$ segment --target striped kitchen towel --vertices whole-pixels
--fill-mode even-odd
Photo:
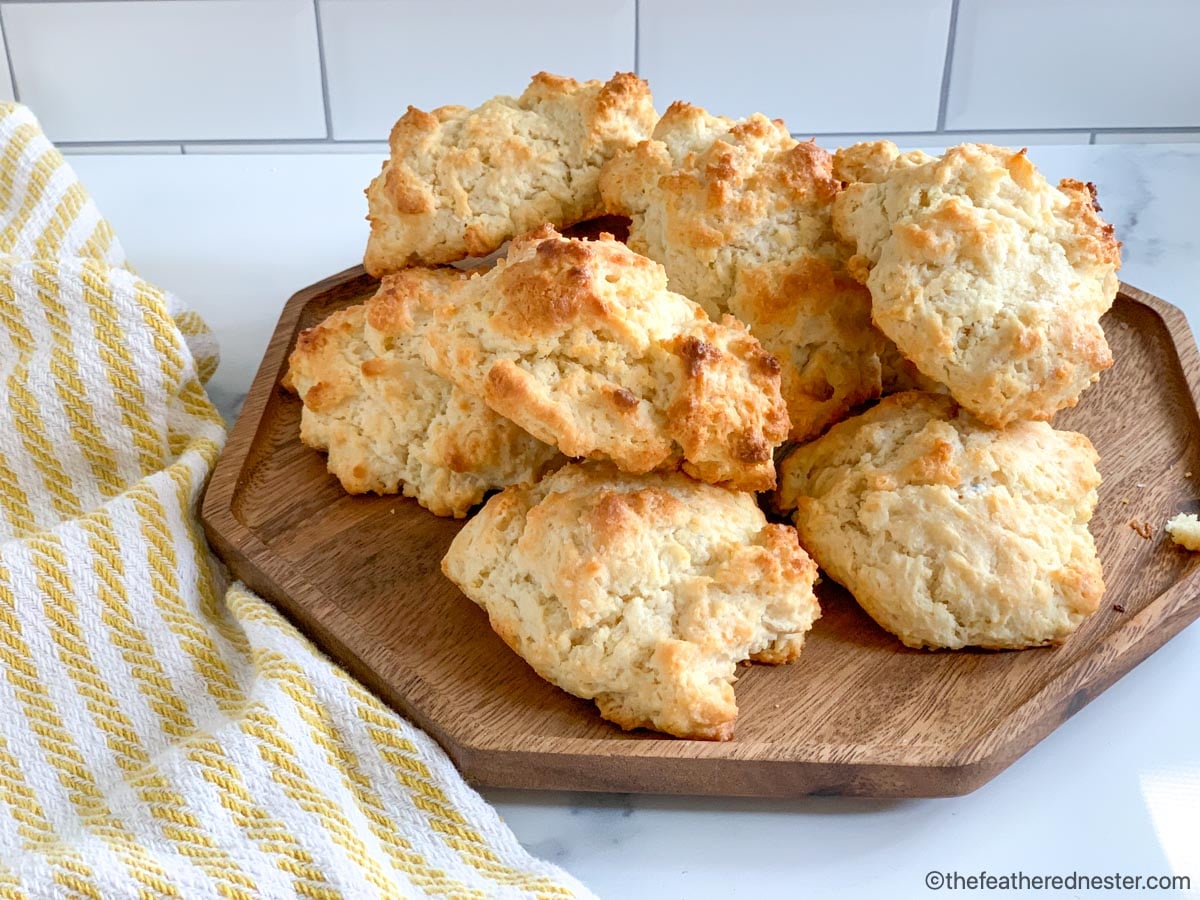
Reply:
[[[390,897],[426,895],[457,898],[586,896],[587,891],[561,871],[528,855],[490,807],[463,782],[441,750],[324,658],[274,610],[239,584],[230,584],[206,544],[196,518],[197,497],[224,441],[224,428],[202,385],[217,365],[214,342],[199,317],[132,271],[111,228],[26,108],[6,103],[0,110],[0,897]]]

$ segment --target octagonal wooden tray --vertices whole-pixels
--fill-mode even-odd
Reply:
[[[299,292],[288,303],[204,499],[202,517],[210,539],[236,575],[276,604],[326,652],[441,743],[469,780],[479,786],[734,795],[832,794],[887,797],[955,795],[971,791],[995,775],[1200,614],[1200,555],[1187,554],[1165,539],[1161,525],[1171,514],[1200,509],[1200,356],[1180,310],[1126,285],[1103,323],[1117,361],[1075,409],[1059,414],[1055,425],[1088,433],[1101,453],[1100,503],[1092,523],[1108,587],[1101,609],[1061,648],[1014,652],[935,653],[907,650],[872,623],[845,592],[827,580],[818,590],[824,612],[798,661],[785,667],[744,667],[736,686],[740,713],[735,740],[727,743],[694,742],[620,729],[600,719],[591,703],[568,696],[540,679],[490,631],[485,614],[443,577],[438,564],[460,523],[435,517],[402,497],[348,497],[326,472],[323,456],[298,442],[299,401],[279,387],[295,336],[336,309],[367,298],[376,284],[357,267]]]

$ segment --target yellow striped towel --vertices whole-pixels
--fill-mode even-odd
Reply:
[[[216,366],[215,346],[202,322],[171,295],[141,280],[128,265],[113,232],[27,108],[9,103],[0,107],[0,897],[390,897],[426,895],[457,898],[586,896],[588,892],[559,869],[528,856],[493,810],[463,782],[439,748],[326,660],[268,605],[225,576],[196,525],[196,499],[224,440],[224,429],[201,384]]]

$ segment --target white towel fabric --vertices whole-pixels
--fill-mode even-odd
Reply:
[[[0,896],[177,897],[570,897],[588,892],[559,869],[529,857],[491,808],[463,782],[443,752],[323,657],[268,604],[227,578],[205,543],[195,516],[197,497],[224,441],[224,428],[201,385],[216,366],[215,346],[203,323],[169,294],[140,279],[73,173],[23,106],[0,104],[0,711]]]

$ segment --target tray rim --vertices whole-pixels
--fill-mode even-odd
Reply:
[[[305,307],[331,291],[361,280],[364,292],[377,282],[358,264],[295,292],[285,303],[243,405],[200,501],[200,518],[210,543],[235,576],[270,602],[321,650],[391,707],[431,735],[444,748],[469,782],[481,787],[663,793],[726,796],[783,796],[809,793],[885,797],[954,796],[969,793],[989,781],[1200,616],[1200,566],[1175,583],[1096,645],[1111,650],[1110,661],[1098,674],[1088,672],[1095,653],[1074,660],[1008,712],[986,734],[952,753],[938,745],[907,745],[906,760],[847,763],[789,757],[773,742],[736,741],[719,743],[662,738],[623,743],[617,758],[653,759],[656,764],[690,769],[679,782],[712,784],[707,792],[679,786],[670,778],[652,789],[638,788],[598,773],[580,778],[597,756],[594,739],[530,736],[521,748],[493,739],[471,721],[451,732],[406,698],[388,684],[309,609],[326,594],[278,556],[235,513],[238,483],[255,450],[268,404],[277,389]],[[1160,319],[1172,340],[1194,408],[1200,418],[1200,352],[1183,311],[1161,298],[1121,281],[1117,295],[1147,308]],[[896,785],[895,789],[860,791],[730,790],[720,787],[721,769],[731,761],[762,768],[762,786],[807,781],[805,771],[839,767],[850,785],[865,777],[875,785]],[[342,633],[353,633],[355,620],[335,604],[325,602]],[[937,790],[910,789],[936,777]],[[531,757],[536,758],[537,782],[528,777]],[[406,692],[428,691],[419,678]],[[573,752],[573,743],[588,744],[588,752]],[[542,745],[553,740],[554,750]]]

